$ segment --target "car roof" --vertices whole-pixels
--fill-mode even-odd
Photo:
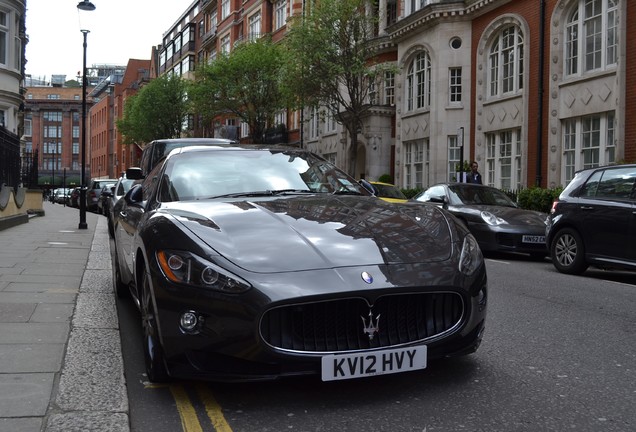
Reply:
[[[221,145],[236,144],[237,142],[233,140],[229,139],[221,138],[172,138],[168,139],[160,139],[154,140],[147,144],[147,147],[156,143],[175,144],[183,144],[192,145],[196,144],[207,145],[211,144],[216,145]]]
[[[277,144],[273,145],[259,144],[243,144],[235,143],[232,145],[217,145],[193,146],[179,147],[171,150],[170,154],[177,153],[184,153],[202,151],[220,151],[229,149],[238,151],[263,150],[293,151],[300,152],[308,152],[308,150],[293,146]]]

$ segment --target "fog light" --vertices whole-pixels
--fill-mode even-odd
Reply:
[[[188,311],[183,313],[180,319],[180,326],[183,331],[188,332],[193,332],[198,327],[199,319],[196,313],[192,311]]]

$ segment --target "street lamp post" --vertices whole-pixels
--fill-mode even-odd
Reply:
[[[81,143],[81,165],[80,210],[80,214],[79,229],[87,229],[88,226],[86,220],[86,181],[85,177],[86,155],[86,107],[87,103],[86,98],[86,91],[87,79],[86,75],[87,69],[86,64],[87,42],[87,35],[90,31],[85,29],[79,29],[83,35],[83,58],[82,81],[82,120]],[[85,11],[91,11],[95,10],[95,6],[88,0],[83,0],[77,4],[78,12]]]

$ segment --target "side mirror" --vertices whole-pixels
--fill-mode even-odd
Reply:
[[[143,192],[141,183],[136,185],[132,186],[130,190],[126,194],[124,198],[127,204],[132,205],[141,203],[143,200]]]

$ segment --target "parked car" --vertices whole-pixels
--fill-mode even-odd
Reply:
[[[421,202],[428,202],[440,205],[458,218],[461,222],[465,224],[477,240],[482,251],[529,254],[536,259],[544,259],[548,252],[545,239],[545,230],[547,214],[536,211],[521,209],[501,190],[484,185],[465,183],[441,183],[432,186],[416,196],[414,200]]]
[[[98,203],[98,207],[97,212],[101,214],[106,216],[108,213],[108,206],[113,193],[112,189],[113,189],[116,183],[106,183],[102,188],[99,196]]]
[[[69,196],[69,205],[72,207],[79,208],[81,187],[76,187],[71,190],[71,192]]]
[[[66,204],[70,194],[70,189],[68,188],[57,188],[59,189],[55,189],[54,196],[54,202],[60,204]]]
[[[619,269],[636,270],[636,187],[636,165],[617,165],[589,169],[578,172],[554,203],[547,221],[546,234],[553,264],[559,272],[569,274],[581,274],[590,266],[607,269]]]
[[[257,380],[315,373],[327,381],[401,372],[425,368],[428,360],[472,353],[478,348],[483,335],[487,304],[487,276],[483,257],[474,236],[453,216],[437,206],[389,203],[375,198],[354,179],[319,156],[299,148],[271,146],[239,145],[231,146],[186,147],[174,150],[114,205],[114,243],[113,280],[118,296],[130,294],[141,311],[144,355],[148,379],[157,383],[173,377],[218,380]]]
[[[105,178],[100,179],[92,179],[88,188],[86,192],[86,209],[89,211],[96,212],[100,209],[98,209],[99,198],[103,187],[109,184],[114,185],[119,179]]]
[[[129,178],[125,175],[120,177],[118,181],[112,189],[112,191],[108,199],[108,204],[106,205],[107,211],[106,215],[108,219],[108,230],[111,237],[113,236],[113,209],[118,200],[124,196],[135,182],[136,181],[133,177]],[[139,170],[138,168],[129,168],[128,172],[131,170]],[[134,178],[141,178],[140,170],[139,172],[139,177]]]
[[[151,171],[158,161],[165,156],[172,150],[176,148],[187,146],[216,145],[228,145],[235,144],[236,141],[220,138],[177,138],[173,139],[161,139],[152,141],[143,148],[140,165],[141,170],[144,175]]]
[[[408,198],[404,194],[397,186],[388,183],[371,181],[370,183],[374,188],[376,192],[375,195],[384,200],[390,202],[407,202]]]

